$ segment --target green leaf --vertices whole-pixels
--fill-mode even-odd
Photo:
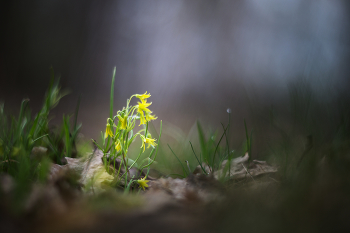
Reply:
[[[111,86],[110,99],[110,118],[113,119],[113,109],[114,93],[114,85],[115,81],[116,67],[114,67],[113,73]]]
[[[204,160],[208,161],[208,155],[206,146],[206,142],[204,133],[201,125],[199,121],[197,121],[197,127],[199,139],[201,150]]]

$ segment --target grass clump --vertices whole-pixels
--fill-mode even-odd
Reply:
[[[33,117],[29,106],[30,100],[25,98],[21,103],[18,116],[8,115],[5,111],[4,102],[0,106],[0,175],[7,174],[14,178],[15,188],[15,203],[20,203],[23,198],[28,194],[33,182],[39,182],[43,183],[47,181],[48,174],[52,163],[64,164],[64,157],[71,157],[77,156],[76,148],[76,139],[81,125],[77,125],[77,120],[78,104],[75,116],[74,125],[71,129],[69,121],[70,116],[63,116],[63,126],[55,132],[50,128],[49,123],[50,120],[49,115],[51,111],[67,93],[66,91],[61,91],[58,80],[55,81],[53,71],[50,83],[44,99],[44,104],[38,113]]]
[[[202,174],[209,176],[213,175],[217,170],[222,170],[220,179],[223,183],[229,180],[231,175],[231,163],[234,158],[241,156],[248,152],[249,158],[248,163],[250,160],[251,152],[252,136],[253,130],[249,134],[245,120],[244,121],[246,139],[241,147],[237,151],[232,149],[230,145],[231,112],[231,109],[227,109],[228,117],[228,122],[226,126],[221,122],[222,132],[219,136],[219,131],[205,130],[198,119],[192,129],[197,131],[197,135],[194,135],[181,138],[177,138],[180,144],[187,143],[191,148],[186,148],[180,152],[186,160],[184,162],[177,156],[172,147],[168,144],[168,147],[182,168],[183,174],[171,174],[182,177],[186,177],[193,172],[198,173],[190,165],[196,164],[196,169],[200,168]],[[224,161],[225,165],[222,168]],[[185,163],[187,163],[187,170]],[[197,152],[199,147],[199,153]],[[192,142],[197,142],[196,144]]]

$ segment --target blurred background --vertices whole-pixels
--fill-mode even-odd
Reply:
[[[1,40],[0,47],[0,100],[5,102],[5,109],[18,109],[22,98],[28,97],[35,112],[39,110],[50,79],[50,66],[54,69],[56,77],[60,77],[62,88],[71,90],[71,94],[63,99],[54,112],[54,124],[62,121],[62,113],[73,114],[79,95],[82,96],[78,121],[83,123],[82,133],[88,138],[97,138],[104,129],[109,112],[109,96],[113,67],[116,66],[115,109],[121,109],[132,94],[150,92],[153,112],[166,124],[177,127],[187,133],[198,118],[214,128],[220,127],[220,122],[227,123],[227,107],[232,110],[232,124],[238,137],[244,139],[244,118],[250,128],[252,124],[252,114],[257,109],[273,109],[273,106],[287,106],[291,92],[296,85],[304,86],[321,101],[331,104],[336,98],[349,98],[350,26],[349,1],[305,0],[252,0],[240,1],[194,0],[130,1],[126,0],[104,1],[85,0],[81,1],[45,1],[41,0],[25,1],[2,1],[0,9]]]

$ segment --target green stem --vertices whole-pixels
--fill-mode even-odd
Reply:
[[[211,172],[214,172],[214,164],[217,150],[221,141],[222,140],[224,135],[225,135],[227,129],[228,129],[227,126],[225,130],[224,128],[224,132],[221,137],[215,149],[213,159],[213,164],[212,162],[213,166],[213,171]]]
[[[144,166],[141,170],[146,167],[149,167],[155,160],[157,156],[159,146],[160,142],[160,140],[162,132],[162,122],[161,120],[160,128],[160,132],[158,140],[158,143],[155,156],[153,160],[149,164]],[[152,155],[154,149],[153,149],[150,155]],[[147,125],[148,127],[148,122]]]
[[[139,154],[135,161],[129,166],[130,170],[138,160],[140,157],[142,153],[143,150],[142,146]],[[145,136],[147,136],[148,125],[148,121],[146,124],[146,127]]]
[[[193,147],[192,143],[189,141],[190,144],[193,152],[199,164],[202,169],[202,172],[203,170],[204,174],[208,174],[207,173],[200,162],[197,156],[196,155],[196,154]]]
[[[188,175],[188,174],[185,169],[183,165],[179,159],[169,145],[170,144],[167,144],[169,148],[176,158],[181,165],[183,169],[184,173],[184,174]]]

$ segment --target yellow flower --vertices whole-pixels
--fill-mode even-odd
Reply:
[[[147,149],[148,148],[152,145],[152,146],[156,146],[157,144],[155,143],[155,139],[154,139],[147,137],[141,136],[142,142],[142,144],[141,149],[142,147],[144,152],[145,150],[145,146],[146,142],[148,145]]]
[[[137,110],[140,115],[140,125],[143,124],[144,124],[148,121],[147,119],[147,115],[149,115],[153,112],[147,108],[152,104],[152,103],[153,102],[149,103],[148,104],[146,100],[140,100],[142,101],[137,103],[139,104],[136,106]],[[146,114],[146,119],[145,116],[144,111]]]
[[[122,117],[118,115],[118,118],[121,124],[120,129],[125,129],[123,130],[127,129],[127,116]]]
[[[109,123],[107,123],[106,128],[105,138],[109,137],[107,136],[113,137],[113,132],[112,131]]]
[[[143,178],[138,180],[137,181],[137,182],[141,188],[143,188],[144,191],[146,186],[147,188],[148,186],[148,184],[146,184],[150,181],[149,180],[145,180],[146,177]]]
[[[147,91],[143,94],[142,95],[138,94],[134,95],[142,101],[150,97],[152,95],[148,94],[147,95]]]
[[[115,147],[116,151],[119,151],[117,152],[121,151],[122,147],[121,149],[121,146],[119,138],[115,143]]]
[[[138,102],[137,108],[139,113],[144,112],[142,111],[151,113],[152,111],[147,108],[153,103],[151,102],[152,103],[147,103],[147,100],[141,100],[141,102]]]
[[[139,126],[142,124],[146,124],[147,121],[145,117],[143,112],[140,112],[140,122]]]
[[[156,120],[157,118],[157,117],[148,113],[146,113],[146,121]]]

